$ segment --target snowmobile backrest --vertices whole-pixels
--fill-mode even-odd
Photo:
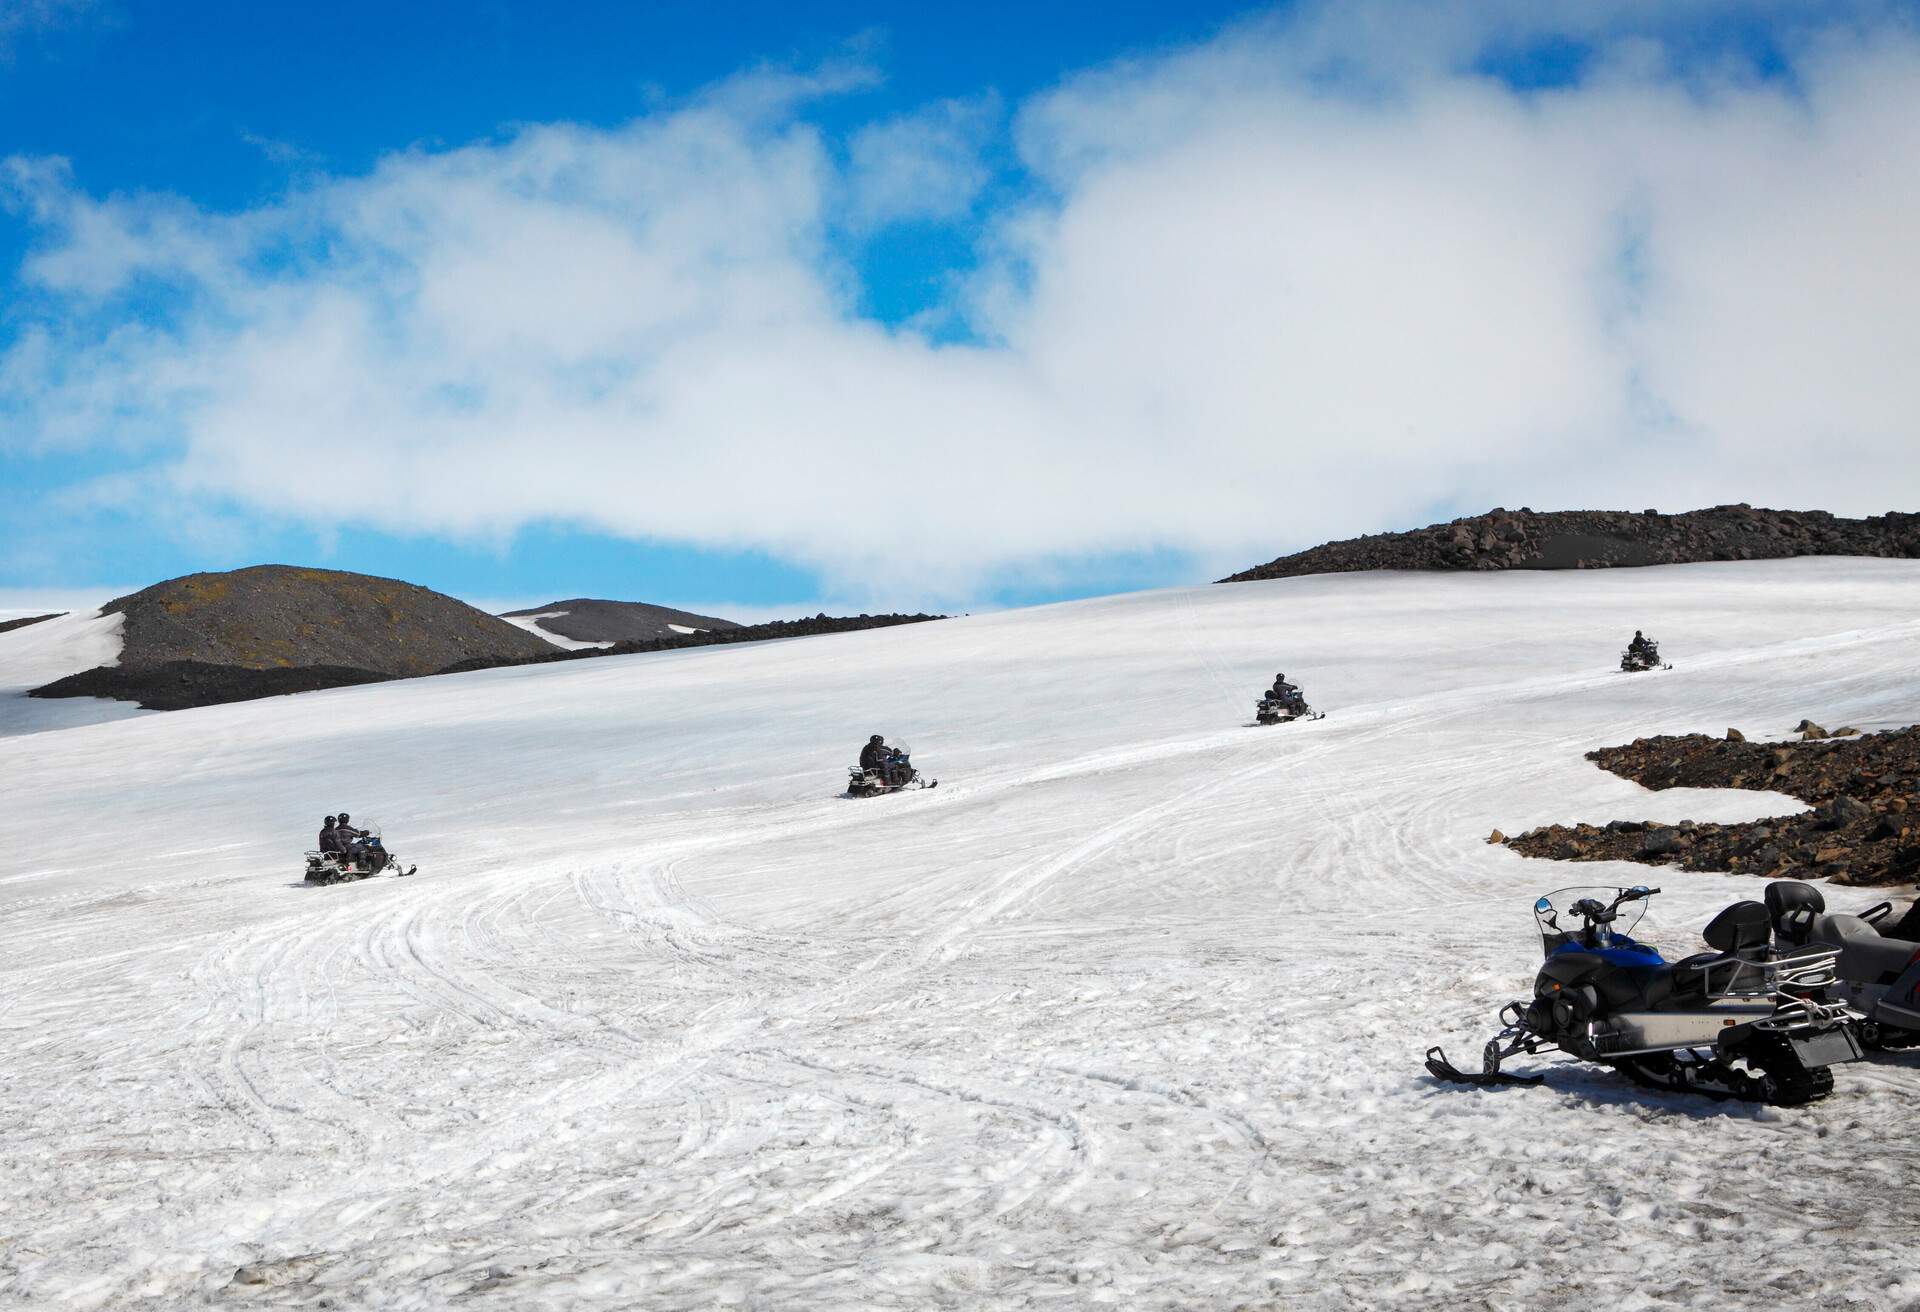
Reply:
[[[1812,930],[1814,918],[1825,911],[1824,897],[1818,889],[1801,881],[1775,881],[1768,884],[1764,892],[1765,904],[1775,933],[1783,940],[1798,943],[1806,942]]]
[[[1766,906],[1760,902],[1742,901],[1731,905],[1716,916],[1703,931],[1703,937],[1710,948],[1723,953],[1736,953],[1767,945],[1771,937],[1771,920]]]

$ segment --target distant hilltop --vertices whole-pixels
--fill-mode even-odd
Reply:
[[[556,645],[602,646],[628,642],[641,642],[737,629],[742,626],[732,620],[700,615],[646,603],[595,599],[572,599],[505,613],[501,617],[540,636],[564,640]]]
[[[106,603],[101,613],[124,615],[122,668],[189,662],[258,670],[326,666],[392,676],[428,675],[454,663],[479,658],[508,659],[546,654],[550,643],[501,619],[445,595],[402,581],[342,571],[264,564],[226,572],[187,574]]]
[[[1743,503],[1674,514],[1645,511],[1509,511],[1504,508],[1419,529],[1332,542],[1274,560],[1218,581],[1233,582],[1366,570],[1557,570],[1783,558],[1802,556],[1864,556],[1920,558],[1920,514],[1898,512],[1852,520],[1825,512],[1756,509]]]

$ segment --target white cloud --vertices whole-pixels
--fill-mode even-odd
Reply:
[[[946,100],[914,113],[867,125],[856,132],[849,145],[848,210],[857,227],[869,228],[916,219],[949,219],[965,213],[989,180],[990,172],[982,153],[1000,117],[998,98],[988,95],[972,101]]]
[[[618,130],[538,125],[499,143],[391,155],[366,177],[314,179],[269,208],[217,217],[168,198],[89,199],[57,167],[14,162],[12,188],[48,234],[28,268],[45,311],[0,370],[0,399],[40,443],[172,439],[152,475],[169,494],[329,522],[350,511],[389,528],[486,538],[555,518],[627,536],[764,551],[823,570],[827,589],[963,603],[993,579],[1110,552],[1171,549],[1238,565],[1326,536],[1412,523],[1436,503],[1686,507],[1736,499],[1868,513],[1920,501],[1912,359],[1920,340],[1920,256],[1902,230],[1920,198],[1920,45],[1908,28],[1872,15],[1793,35],[1791,81],[1669,65],[1629,5],[1587,22],[1603,56],[1577,87],[1521,95],[1471,69],[1482,50],[1530,32],[1463,21],[1461,11],[1376,5],[1318,8],[1234,30],[1198,49],[1091,73],[1018,110],[1014,139],[1046,198],[990,216],[983,268],[962,306],[980,341],[944,345],[858,317],[840,219],[955,213],[980,187],[978,125],[950,105],[855,135],[847,167],[795,106],[865,78],[759,74]],[[173,289],[180,311],[167,326],[133,326],[120,293],[144,282]]]

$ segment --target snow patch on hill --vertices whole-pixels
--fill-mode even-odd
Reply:
[[[613,642],[593,642],[576,640],[551,631],[541,626],[540,621],[562,617],[570,612],[564,611],[547,611],[534,614],[519,615],[507,614],[500,617],[508,622],[565,650],[602,649],[613,646]]]
[[[25,695],[30,689],[96,666],[117,664],[121,653],[124,615],[103,615],[95,609],[81,611],[0,633],[0,737],[35,733],[151,714],[130,703],[99,698],[31,699]]]

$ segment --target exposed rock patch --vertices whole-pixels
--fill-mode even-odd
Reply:
[[[1892,732],[1771,744],[1698,735],[1653,737],[1587,753],[1602,768],[1656,790],[1678,787],[1743,788],[1784,792],[1808,802],[1810,811],[1745,824],[1681,823],[1677,825],[1619,819],[1606,825],[1545,826],[1504,840],[1523,855],[1565,860],[1626,860],[1691,869],[1749,873],[1772,879],[1828,879],[1843,884],[1878,885],[1920,881],[1920,725]]]
[[[1739,504],[1668,515],[1655,512],[1496,510],[1409,532],[1388,533],[1329,543],[1229,576],[1228,582],[1367,570],[1479,570],[1596,568],[1831,555],[1920,558],[1920,514],[1894,513],[1861,519],[1841,518],[1826,512],[1758,509]]]
[[[168,711],[386,681],[394,677],[381,672],[326,665],[262,669],[193,661],[172,661],[154,665],[98,667],[62,678],[28,694],[37,698],[98,697],[137,702],[145,709]]]

